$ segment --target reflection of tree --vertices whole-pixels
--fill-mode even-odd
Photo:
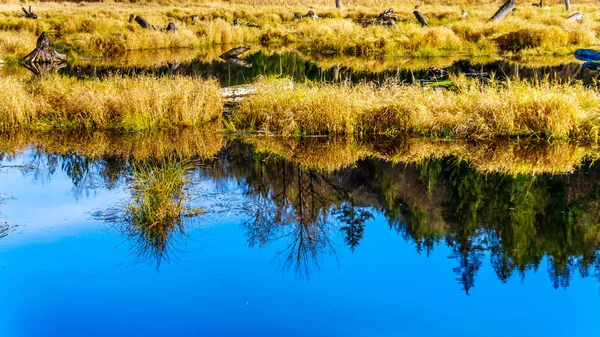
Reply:
[[[96,217],[115,226],[117,230],[130,240],[132,247],[140,261],[154,261],[158,270],[162,261],[171,261],[170,251],[174,248],[176,241],[185,235],[185,226],[188,215],[195,212],[189,210],[187,203],[189,197],[185,187],[188,182],[187,173],[190,167],[189,163],[172,158],[167,158],[158,161],[154,160],[139,164],[132,164],[130,181],[128,185],[131,192],[129,199],[124,201],[119,205],[104,212],[96,213]]]
[[[310,170],[304,170],[296,166],[277,160],[258,160],[253,167],[253,172],[247,175],[247,184],[249,192],[253,197],[251,217],[243,224],[247,234],[249,245],[261,247],[276,240],[285,240],[285,248],[278,254],[284,257],[284,268],[294,268],[298,276],[309,275],[312,267],[319,268],[320,254],[335,253],[333,245],[329,237],[330,227],[328,220],[329,209],[335,204],[338,196],[318,173]]]
[[[353,253],[359,244],[363,237],[365,222],[373,218],[372,213],[365,209],[353,205],[349,203],[343,203],[341,207],[336,211],[338,220],[344,225],[340,228],[345,234],[345,241]]]

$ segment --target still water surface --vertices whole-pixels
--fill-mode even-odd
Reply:
[[[571,174],[507,174],[449,155],[393,163],[380,154],[348,159],[346,163],[326,163],[357,152],[354,143],[343,141],[332,147],[325,139],[290,144],[283,141],[261,146],[261,140],[219,142],[209,150],[165,155],[168,160],[158,160],[160,150],[137,153],[120,142],[120,149],[88,150],[80,138],[70,148],[38,143],[6,150],[0,165],[0,220],[6,221],[0,245],[0,336],[324,336],[598,336],[597,319],[600,315],[599,270],[600,167],[584,162]],[[170,197],[186,206],[176,221],[151,228],[130,215],[141,208],[136,181],[157,177],[184,161],[191,164],[181,177],[184,186]],[[536,158],[538,164],[553,158]],[[152,199],[152,191],[142,195]]]

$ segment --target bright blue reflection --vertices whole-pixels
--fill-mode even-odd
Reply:
[[[199,223],[178,246],[177,258],[156,270],[153,263],[139,263],[124,238],[103,223],[92,218],[91,212],[117,202],[128,193],[122,188],[113,190],[95,189],[92,195],[73,197],[71,180],[59,171],[46,181],[32,181],[32,176],[12,167],[1,171],[0,190],[11,198],[1,208],[0,218],[20,226],[16,232],[0,241],[0,336],[12,337],[47,336],[394,336],[402,335],[449,336],[597,336],[595,320],[600,314],[599,286],[596,280],[573,275],[568,288],[556,290],[547,275],[545,258],[537,272],[527,272],[523,283],[515,274],[505,284],[498,280],[486,253],[469,296],[464,293],[454,271],[458,261],[448,258],[452,251],[443,243],[437,245],[429,257],[416,253],[415,247],[390,228],[385,217],[373,208],[374,218],[366,221],[362,242],[353,253],[344,242],[344,234],[335,226],[330,228],[329,237],[332,247],[319,256],[319,268],[299,279],[293,267],[286,269],[285,252],[290,243],[286,235],[261,247],[249,248],[246,228],[240,225],[249,217],[245,213],[227,212],[205,216],[211,222]],[[220,191],[239,197],[243,181],[215,184],[209,177],[201,176],[201,188],[207,194]]]

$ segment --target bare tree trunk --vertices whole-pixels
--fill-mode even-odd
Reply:
[[[336,0],[336,8],[341,9],[342,7],[342,1],[340,0]]]
[[[570,11],[570,0],[565,0],[564,3],[565,1],[565,6],[567,11]]]
[[[514,0],[509,0],[504,3],[492,17],[488,22],[498,22],[502,20],[507,15],[516,7],[516,4]],[[564,0],[567,1],[569,0]]]
[[[49,38],[48,40],[46,33],[44,32],[38,37],[36,48],[29,54],[23,59],[24,62],[33,64],[38,63],[60,63],[66,61],[66,56],[57,52],[54,48],[53,44]]]

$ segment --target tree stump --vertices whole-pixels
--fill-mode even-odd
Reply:
[[[417,10],[416,9],[413,13],[418,22],[420,23],[422,27],[428,26],[428,24],[422,14]]]
[[[175,23],[171,22],[169,22],[166,29],[167,32],[177,32],[178,30],[178,28]]]
[[[143,28],[145,29],[149,29],[152,28],[152,25],[143,18],[140,16],[135,16],[134,20]],[[133,14],[129,17],[132,18],[131,17]],[[131,18],[130,20],[131,23]]]
[[[567,11],[570,11],[570,0],[565,0],[564,3],[565,1],[565,6]]]
[[[316,20],[319,19],[319,18],[315,12],[311,10],[307,13],[306,17],[307,16],[310,19]]]
[[[29,6],[29,10],[28,10],[23,7],[22,6],[22,10],[25,14],[25,18],[30,19],[38,19],[39,17],[38,15],[32,12],[32,8],[33,7]]]
[[[516,6],[516,4],[514,0],[508,0],[500,7],[496,13],[492,16],[488,22],[498,22],[505,18]]]
[[[337,9],[341,9],[342,7],[342,1],[340,0],[336,0],[335,3],[336,3],[336,7]]]
[[[54,47],[52,42],[47,36],[44,31],[39,37],[37,41],[36,48],[22,60],[26,63],[35,64],[41,64],[60,63],[66,61],[66,56],[57,52]]]

